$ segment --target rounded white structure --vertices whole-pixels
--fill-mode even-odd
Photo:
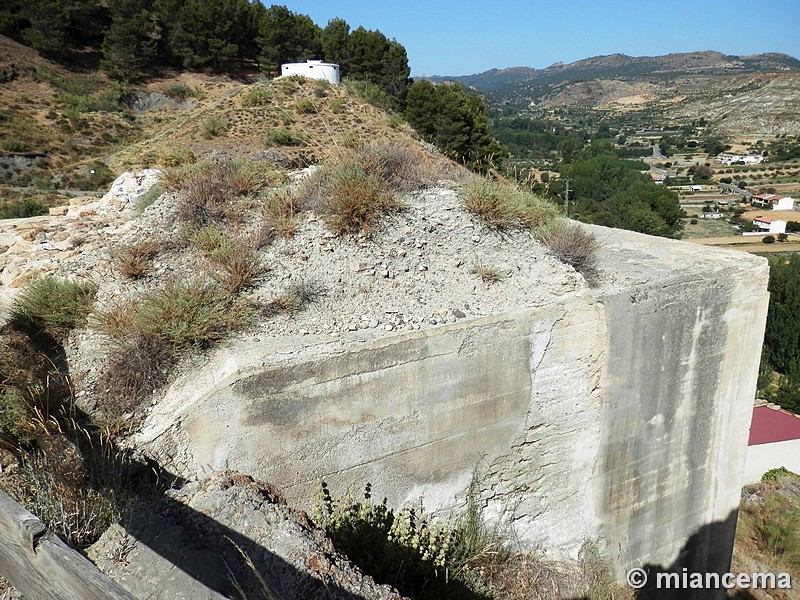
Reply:
[[[340,69],[338,64],[329,63],[325,63],[320,60],[308,60],[304,63],[286,63],[281,66],[281,75],[285,76],[300,75],[308,78],[324,80],[337,86],[340,82]]]

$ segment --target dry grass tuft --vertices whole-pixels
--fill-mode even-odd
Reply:
[[[479,217],[489,226],[499,229],[503,229],[520,225],[531,229],[542,226],[556,218],[558,213],[556,207],[545,200],[510,185],[506,185],[481,177],[475,176],[466,182],[462,195],[462,201],[466,209]]]
[[[186,235],[187,241],[199,250],[212,264],[216,269],[216,278],[229,293],[235,294],[253,285],[263,269],[257,254],[254,249],[248,246],[245,240],[230,235],[218,225],[210,224],[189,230]]]
[[[25,287],[15,300],[9,322],[14,329],[28,333],[34,336],[45,334],[57,339],[63,338],[71,329],[84,326],[87,318],[92,309],[97,286],[90,282],[73,281],[51,277],[41,277]]]
[[[267,196],[262,205],[262,221],[267,230],[273,230],[286,239],[291,238],[296,232],[298,225],[298,220],[297,216],[300,211],[300,202],[296,195],[290,190],[279,190]]]
[[[263,309],[264,314],[268,316],[284,313],[293,314],[299,312],[307,306],[325,293],[323,286],[316,282],[297,281],[292,283],[285,288],[283,292],[269,300],[264,304]]]
[[[331,230],[338,234],[358,231],[369,232],[374,228],[380,215],[385,212],[399,210],[404,207],[395,194],[425,187],[432,182],[432,172],[417,153],[401,145],[382,142],[374,142],[357,148],[355,152],[342,153],[331,160],[307,180],[300,193],[301,200],[320,213]]]
[[[580,226],[564,220],[556,220],[535,231],[536,238],[546,247],[562,262],[571,266],[577,271],[582,274],[587,281],[591,283],[597,278],[598,273],[596,267],[596,252],[599,246],[595,236],[587,232]]]
[[[478,275],[481,280],[487,283],[495,283],[501,281],[504,276],[503,272],[499,269],[490,265],[488,265],[478,260],[473,264],[473,272]]]
[[[169,370],[176,360],[168,341],[142,331],[137,331],[134,323],[128,322],[126,331],[135,332],[120,339],[115,344],[108,363],[98,382],[99,389],[103,400],[101,404],[106,419],[115,419],[135,410],[143,400],[166,382]]]
[[[153,241],[144,241],[133,245],[124,247],[118,251],[114,261],[115,269],[124,277],[130,279],[138,279],[144,276],[150,269],[152,258],[157,255],[160,250],[160,245]]]

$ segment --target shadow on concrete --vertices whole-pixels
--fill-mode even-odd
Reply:
[[[58,425],[59,435],[75,446],[80,454],[80,465],[63,461],[77,473],[86,473],[77,485],[105,494],[126,498],[121,524],[127,534],[152,551],[150,566],[165,567],[158,577],[148,577],[147,569],[116,581],[136,597],[161,598],[191,597],[195,599],[230,598],[300,600],[365,600],[362,596],[334,584],[329,565],[322,556],[323,569],[310,568],[312,556],[308,558],[309,571],[321,574],[319,578],[297,568],[256,541],[171,497],[167,492],[185,486],[185,480],[128,450],[117,448],[104,439],[91,416],[76,406],[72,400],[68,366],[64,349],[59,341],[28,324],[11,328],[28,336],[36,352],[46,356],[50,368],[45,385],[48,391],[49,413]],[[352,571],[333,558],[334,567],[345,570],[344,578],[349,582],[358,581]],[[62,441],[61,446],[45,444],[40,451],[58,454],[64,446]],[[264,500],[276,504],[282,503],[279,492],[274,495],[265,493]],[[113,559],[126,564],[123,547]],[[131,583],[138,579],[146,582],[141,590]],[[276,530],[275,536],[286,535],[286,529]],[[71,597],[69,590],[64,590],[64,597]],[[190,578],[181,577],[176,569]],[[302,527],[298,525],[289,536]]]
[[[703,527],[689,538],[673,564],[665,565],[646,564],[642,567],[647,574],[647,585],[636,593],[635,598],[639,600],[721,600],[727,598],[735,598],[739,600],[755,600],[755,596],[747,590],[730,591],[724,588],[721,582],[719,589],[691,589],[691,574],[717,574],[722,582],[722,576],[730,571],[733,547],[738,514],[738,510],[733,510],[724,521],[717,521]],[[672,583],[668,589],[666,581],[670,574]],[[683,587],[684,575],[689,588]],[[677,580],[680,588],[676,589],[674,584]],[[657,585],[661,578],[661,586]]]

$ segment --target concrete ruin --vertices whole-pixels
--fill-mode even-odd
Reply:
[[[178,378],[152,409],[134,443],[175,473],[192,479],[209,472],[235,469],[276,484],[294,505],[309,507],[321,479],[338,491],[368,482],[393,505],[422,500],[429,511],[457,506],[475,472],[479,475],[481,497],[491,513],[511,524],[521,542],[560,556],[575,556],[585,539],[602,539],[619,576],[634,565],[683,566],[699,571],[727,571],[742,479],[752,405],[768,301],[766,260],[748,254],[650,237],[626,231],[592,227],[601,244],[598,261],[604,275],[599,286],[572,291],[546,306],[510,307],[504,312],[411,332],[356,331],[334,340],[312,335],[232,342],[213,352],[204,362]]]

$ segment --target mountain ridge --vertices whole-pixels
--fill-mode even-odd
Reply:
[[[771,52],[740,56],[723,54],[717,51],[708,50],[682,53],[672,53],[664,55],[635,57],[620,53],[595,56],[568,63],[557,62],[543,69],[523,66],[518,66],[501,69],[492,69],[471,75],[457,76],[434,76],[422,78],[434,81],[455,81],[482,93],[491,93],[509,86],[528,83],[545,84],[574,79],[608,76],[625,77],[644,75],[690,73],[694,74],[753,73],[800,70],[800,60],[783,53]]]

